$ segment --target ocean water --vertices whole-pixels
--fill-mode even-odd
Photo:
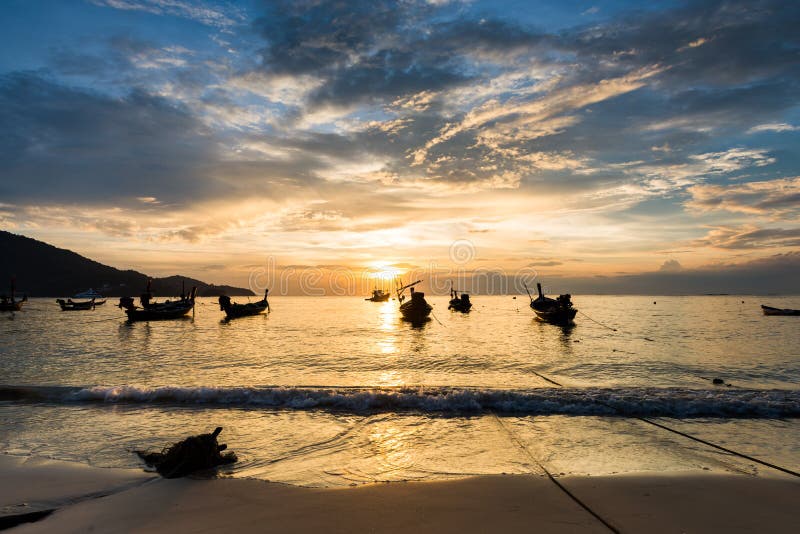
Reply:
[[[800,298],[736,296],[574,296],[579,312],[573,327],[564,328],[535,321],[526,297],[474,296],[475,311],[467,315],[447,311],[447,296],[429,296],[434,318],[420,328],[401,321],[396,302],[372,303],[357,297],[272,297],[270,314],[225,322],[214,298],[199,299],[194,316],[184,320],[129,324],[112,301],[90,312],[62,312],[52,299],[32,299],[21,313],[0,315],[0,452],[80,461],[99,466],[141,467],[133,449],[158,449],[187,435],[224,426],[222,437],[241,459],[222,473],[308,486],[343,486],[363,483],[438,479],[484,474],[542,472],[591,475],[686,470],[756,473],[779,472],[656,426],[652,422],[791,470],[800,470],[800,317],[763,317],[758,304],[800,308]]]

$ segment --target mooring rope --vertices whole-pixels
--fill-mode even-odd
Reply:
[[[678,430],[641,416],[633,416],[633,418],[692,440],[733,455],[765,466],[800,478],[800,473],[754,457],[733,450],[703,439]],[[536,371],[531,371],[537,376],[559,387],[566,387],[561,384]],[[619,414],[625,416],[625,414],[620,412],[618,408],[602,401],[597,401],[598,403],[611,409]]]
[[[508,435],[513,442],[527,455],[529,459],[543,471],[551,482],[552,482],[577,504],[598,520],[613,533],[619,534],[619,530],[612,525],[605,519],[587,505],[571,492],[553,476],[549,470],[533,455],[527,447],[503,421],[498,417],[496,413],[491,412],[495,420],[499,425]]]
[[[84,321],[81,323],[86,324],[104,322],[113,320],[122,321],[126,320],[127,319],[123,316],[114,316],[116,317],[111,317],[89,321]]]
[[[591,321],[594,322],[599,325],[616,332],[619,329],[604,324],[599,321],[596,320],[589,316],[585,313],[579,310],[578,309],[578,313],[579,313]]]
[[[530,371],[540,378],[555,385],[559,387],[564,387],[563,385],[543,375],[534,370]]]
[[[637,419],[668,431],[695,441],[712,447],[722,451],[757,463],[800,478],[800,473],[742,453],[727,448],[691,435],[677,430],[643,417],[636,417]]]

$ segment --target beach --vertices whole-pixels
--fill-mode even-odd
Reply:
[[[574,498],[544,475],[482,476],[449,481],[372,484],[353,488],[322,489],[297,487],[251,479],[193,478],[166,480],[140,470],[94,468],[74,463],[6,456],[0,457],[0,477],[4,482],[0,497],[5,520],[16,507],[17,515],[38,510],[55,510],[41,520],[18,525],[14,532],[266,532],[273,531],[306,533],[319,532],[588,532],[796,532],[800,527],[800,484],[795,477],[776,475],[759,476],[681,473],[593,477],[567,476],[556,479]],[[576,499],[600,517],[588,513]]]

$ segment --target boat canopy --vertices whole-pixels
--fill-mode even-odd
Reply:
[[[72,299],[73,298],[89,299],[94,298],[103,298],[103,295],[91,288],[87,289],[89,290],[73,295]]]

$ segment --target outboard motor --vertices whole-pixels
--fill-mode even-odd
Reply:
[[[221,295],[218,299],[221,311],[225,311],[225,309],[231,305],[231,301],[230,297],[225,295]]]
[[[135,309],[134,300],[132,297],[121,297],[118,306],[120,308],[124,308],[128,310],[132,310]]]

